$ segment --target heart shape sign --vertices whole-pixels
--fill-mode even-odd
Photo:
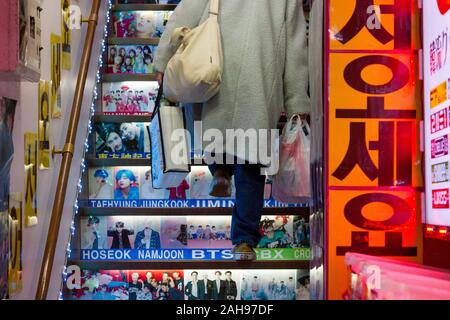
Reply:
[[[443,15],[447,13],[450,9],[450,0],[437,0],[438,6],[440,11]]]

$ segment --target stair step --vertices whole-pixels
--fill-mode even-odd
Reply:
[[[175,4],[115,4],[117,5],[113,5],[112,10],[115,11],[172,11],[176,9],[177,5]]]
[[[90,156],[86,159],[89,165],[95,167],[109,167],[113,166],[144,167],[151,167],[151,159],[119,159],[109,158],[107,159],[97,158],[94,156]],[[191,166],[206,166],[205,162],[199,163],[195,163],[193,159]]]
[[[193,269],[197,270],[216,269],[228,269],[232,270],[251,269],[274,269],[278,270],[283,269],[309,269],[310,261],[257,261],[249,262],[225,261],[221,260],[213,261],[99,261],[83,261],[75,260],[68,262],[68,265],[76,265],[85,270],[170,270]]]
[[[102,122],[111,123],[138,122],[142,123],[143,122],[150,122],[151,116],[151,114],[147,115],[113,115],[99,114],[95,114],[93,118],[93,123]]]
[[[152,208],[94,208],[81,206],[79,212],[79,216],[115,216],[119,215],[142,216],[189,216],[232,216],[232,208]],[[284,208],[263,208],[263,215],[269,215],[269,216],[282,214],[284,215],[301,216],[308,220],[310,213],[310,207],[286,207]]]
[[[102,81],[105,82],[116,82],[137,81],[142,81],[146,82],[153,81],[157,81],[156,74],[113,74],[103,73],[102,77]]]
[[[156,46],[160,43],[160,38],[123,38],[112,37],[108,38],[108,44],[111,45],[125,45],[123,46],[130,45],[152,45]]]

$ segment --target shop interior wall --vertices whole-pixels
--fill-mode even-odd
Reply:
[[[80,173],[80,166],[83,155],[83,146],[86,138],[89,115],[95,81],[108,1],[103,0],[94,45],[79,125],[74,157],[71,169],[70,183],[67,190],[66,199],[52,275],[48,299],[57,299],[59,295],[66,248],[69,237],[73,208],[76,197],[76,188]],[[45,247],[55,193],[57,187],[61,157],[57,156],[51,163],[50,170],[38,172],[37,185],[38,225],[31,228],[25,228],[23,234],[23,291],[11,299],[34,299],[37,287],[43,254]],[[11,192],[23,192],[25,176],[24,171],[24,133],[29,132],[38,133],[38,84],[25,82],[20,83],[0,82],[0,95],[18,101],[15,117],[15,123],[13,135],[15,151],[13,164],[11,170]],[[70,71],[62,70],[61,92],[62,96],[62,119],[52,119],[50,125],[50,144],[59,148],[63,147],[73,99],[87,27],[84,25],[81,30],[72,30],[72,67]],[[60,0],[42,0],[42,52],[41,79],[51,80],[50,41],[50,33],[61,34],[60,7]],[[86,18],[89,14],[92,2],[88,0],[72,0],[72,5],[79,5],[82,13]]]
[[[312,257],[310,271],[310,277],[311,299],[320,300],[324,299],[324,276],[323,272],[324,268],[324,209],[323,152],[324,108],[323,77],[323,64],[324,58],[323,54],[324,8],[324,0],[310,0],[311,9],[309,17],[310,24],[309,33],[309,70],[315,70],[318,72],[310,72],[311,119],[312,145],[311,149],[312,165],[312,171],[314,203],[310,218],[311,230],[311,251]]]

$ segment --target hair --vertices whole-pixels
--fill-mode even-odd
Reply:
[[[136,57],[136,51],[134,49],[132,49],[128,51],[130,52],[128,53],[130,57],[131,56],[131,52],[132,54],[133,52]]]
[[[124,222],[120,221],[118,221],[118,223],[117,221],[115,225],[116,227],[117,228],[123,228],[124,226]]]
[[[147,45],[143,47],[143,51],[148,50],[148,51],[151,55],[152,51],[151,48],[149,48],[151,47]]]
[[[151,55],[146,54],[145,56],[144,54],[144,61],[147,61],[145,60],[150,59],[152,63],[153,61],[153,59]]]
[[[309,276],[304,276],[302,277],[297,281],[301,284],[301,285],[306,286],[306,285],[307,280],[309,284],[310,279]]]
[[[191,274],[191,276],[195,274],[198,275],[198,272],[197,271],[193,271]]]
[[[89,217],[87,225],[90,226],[91,226],[95,224],[99,224],[100,222],[99,218],[97,217]]]
[[[134,174],[131,170],[125,169],[124,170],[120,170],[117,172],[115,177],[116,181],[119,181],[122,177],[124,175],[132,182],[136,182],[136,178]]]
[[[232,275],[232,272],[231,271],[227,271],[226,270],[225,275],[229,274]]]
[[[217,271],[216,270],[215,275],[218,274],[221,276],[223,274],[219,271]]]
[[[107,171],[103,169],[100,169],[95,171],[94,176],[96,178],[98,177],[103,178],[105,179],[109,177],[109,175]]]

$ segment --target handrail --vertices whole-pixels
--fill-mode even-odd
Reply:
[[[93,0],[89,19],[84,21],[88,23],[88,27],[76,86],[66,138],[66,142],[62,152],[62,159],[56,193],[49,228],[41,269],[36,296],[36,300],[46,300],[50,282],[55,253],[59,232],[63,209],[65,201],[65,196],[67,188],[73,156],[74,148],[84,93],[89,66],[98,18],[101,0]]]

